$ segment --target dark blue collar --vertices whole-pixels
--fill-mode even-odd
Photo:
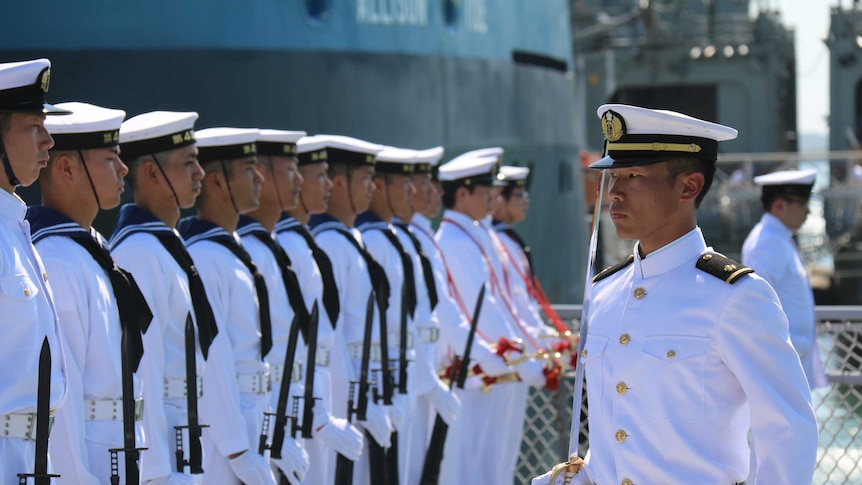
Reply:
[[[31,239],[34,244],[44,238],[50,236],[63,236],[72,237],[89,236],[99,238],[94,235],[95,231],[91,233],[65,215],[53,209],[41,206],[29,207],[26,214],[26,218],[29,222],[31,227]]]
[[[370,211],[366,211],[358,215],[356,219],[355,227],[362,232],[372,229],[389,229],[390,227],[388,223],[384,221],[377,215]]]
[[[126,204],[121,207],[116,225],[113,233],[110,239],[110,247],[115,248],[126,238],[131,235],[138,232],[144,232],[158,234],[176,234],[173,230],[148,211],[134,204]]]
[[[241,237],[248,235],[259,234],[263,234],[271,237],[271,235],[262,224],[250,217],[245,215],[240,215],[237,230],[238,235]]]
[[[320,214],[312,214],[309,221],[309,227],[315,236],[328,229],[338,229],[344,231],[349,231],[349,228],[333,216],[327,213]]]
[[[187,247],[202,240],[216,240],[224,238],[234,242],[236,241],[233,236],[219,226],[209,221],[195,217],[188,217],[180,220],[177,227],[181,236],[185,241]]]

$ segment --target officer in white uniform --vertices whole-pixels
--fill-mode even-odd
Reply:
[[[338,292],[340,310],[335,330],[347,347],[349,362],[335,362],[341,356],[335,352],[330,364],[344,372],[331,372],[333,405],[332,412],[339,417],[346,417],[350,381],[356,381],[360,371],[360,363],[366,316],[365,309],[373,285],[366,260],[360,250],[364,251],[361,234],[353,228],[357,214],[368,209],[373,187],[372,179],[374,172],[375,156],[383,146],[348,137],[336,135],[318,135],[315,139],[322,141],[326,150],[330,176],[333,185],[326,212],[311,215],[309,225],[316,242],[331,260],[334,278]],[[383,448],[389,448],[392,424],[382,401],[378,404],[369,398],[367,421],[356,421]],[[380,375],[380,342],[379,309],[375,308],[369,376]],[[370,483],[370,471],[367,452],[363,452],[354,469],[354,484]]]
[[[192,469],[176,463],[176,427],[189,426],[187,358],[192,367],[195,401],[201,396],[204,387],[203,373],[208,357],[211,364],[210,376],[217,375],[231,349],[225,334],[218,335],[206,295],[183,242],[175,230],[181,210],[191,208],[199,193],[204,172],[198,163],[193,128],[198,115],[193,112],[153,111],[125,120],[120,129],[119,138],[122,157],[130,168],[128,178],[133,189],[134,203],[122,206],[110,241],[111,253],[117,263],[132,272],[153,314],[152,328],[144,335],[145,361],[153,364],[143,368],[147,404],[144,409],[145,434],[148,448],[142,455],[142,480],[152,485],[163,484],[175,485],[199,482],[202,474],[191,475]],[[181,428],[184,460],[191,460],[191,446],[187,430]],[[186,319],[192,320],[193,354],[186,354]]]
[[[309,315],[299,284],[292,270],[292,260],[277,244],[273,237],[274,228],[283,211],[296,205],[302,179],[297,170],[296,141],[306,134],[300,131],[261,130],[256,140],[258,166],[264,178],[260,186],[259,206],[240,217],[237,232],[241,237],[242,243],[266,281],[272,325],[272,348],[266,357],[270,370],[271,387],[269,409],[276,413],[283,379],[291,380],[285,413],[293,416],[294,397],[304,397],[306,367],[314,364],[307,362],[307,346],[301,331],[298,335],[292,365],[285,368],[285,360],[293,318],[297,318],[297,325],[306,326]],[[279,471],[292,483],[300,483],[309,468],[309,459],[302,442],[293,435],[291,423],[288,423],[282,448],[282,464],[285,468]],[[268,435],[272,438],[276,415],[268,418]],[[300,401],[299,405],[302,410],[305,403]]]
[[[816,169],[781,171],[755,177],[754,182],[762,188],[761,199],[765,210],[762,218],[749,234],[742,247],[742,262],[752,268],[771,285],[778,295],[788,320],[791,340],[799,356],[811,390],[828,384],[823,369],[815,338],[815,304],[806,269],[799,255],[792,237],[804,223],[809,212],[807,204],[815,181]]]
[[[38,60],[0,64],[0,156],[3,172],[0,177],[0,237],[4,242],[0,247],[0,306],[4,314],[0,321],[5,348],[0,361],[4,371],[0,390],[0,421],[6,423],[7,432],[0,436],[0,483],[18,484],[17,473],[34,473],[36,429],[34,425],[37,400],[40,354],[43,343],[47,338],[51,359],[49,378],[43,385],[50,383],[50,408],[55,410],[62,404],[66,394],[67,378],[64,351],[46,272],[31,242],[29,224],[25,219],[26,204],[14,193],[17,186],[28,186],[35,182],[49,158],[48,151],[55,142],[44,127],[45,115],[69,113],[44,102],[44,96],[49,87],[50,63],[46,58]]]
[[[333,416],[333,407],[338,406],[346,410],[346,402],[334,403],[332,399],[332,374],[335,362],[348,363],[349,359],[343,340],[333,326],[338,320],[340,309],[337,289],[334,279],[331,260],[317,245],[307,226],[310,215],[325,212],[333,183],[328,175],[327,153],[324,142],[313,137],[302,137],[296,144],[298,169],[301,176],[301,184],[298,203],[284,212],[275,227],[276,240],[290,256],[292,264],[308,308],[316,301],[320,305],[317,355],[315,365],[315,395],[320,397],[314,408],[314,438],[304,440],[311,465],[303,483],[311,485],[332,483],[335,465],[335,453],[339,453],[353,461],[357,461],[363,450],[363,434],[345,419]],[[338,371],[343,375],[349,375],[351,371]],[[340,357],[334,358],[336,352]]]
[[[512,343],[525,338],[508,299],[510,291],[502,271],[502,264],[492,242],[488,228],[481,221],[489,216],[492,209],[493,192],[501,150],[490,154],[468,152],[441,166],[439,176],[443,189],[443,204],[446,209],[436,238],[451,274],[454,290],[471,309],[483,284],[487,288],[476,335],[488,343],[497,343],[499,353],[511,359],[520,358],[522,353],[514,350]],[[526,358],[517,365],[517,373],[507,374],[505,380],[499,378],[484,392],[469,383],[460,395],[462,407],[454,427],[460,428],[461,440],[447,440],[441,474],[448,474],[458,483],[497,483],[513,475],[517,454],[511,458],[510,449],[519,447],[520,439],[510,444],[508,431],[513,421],[522,426],[523,415],[511,415],[523,392],[504,381],[544,382],[543,365]],[[497,465],[479,474],[475,473],[475,459]],[[526,348],[525,352],[534,353],[537,349]]]
[[[218,382],[205,380],[204,391],[201,401],[201,419],[210,426],[204,430],[205,461],[203,482],[207,484],[275,484],[275,478],[267,459],[258,454],[257,446],[264,413],[268,408],[270,386],[268,366],[265,357],[272,345],[266,284],[243,248],[235,231],[240,214],[257,208],[261,175],[257,168],[255,141],[258,135],[257,129],[211,128],[195,132],[201,165],[205,171],[200,197],[197,202],[197,216],[180,220],[178,226],[205,287],[219,331],[229,337],[235,376],[232,380],[227,374]]]
[[[749,475],[748,433],[750,428],[757,455],[752,482],[758,484],[811,484],[817,449],[817,426],[804,373],[789,338],[787,321],[773,288],[751,270],[708,248],[696,221],[696,209],[712,182],[719,141],[733,139],[737,130],[673,112],[613,104],[598,107],[608,155],[591,166],[609,170],[609,210],[620,238],[637,240],[631,258],[596,275],[587,312],[588,331],[579,365],[585,369],[589,406],[589,450],[585,466],[573,478],[573,483],[735,484]],[[533,480],[533,484],[547,484],[550,473]]]
[[[73,381],[66,405],[57,411],[56,420],[61,423],[52,443],[55,470],[61,474],[58,483],[78,484],[95,483],[109,484],[111,475],[111,448],[124,448],[123,380],[132,377],[136,410],[142,409],[141,385],[137,370],[142,363],[142,334],[148,329],[151,318],[121,320],[121,306],[141,304],[140,312],[150,312],[146,302],[126,299],[130,286],[109,273],[114,264],[105,246],[105,240],[91,225],[100,210],[113,209],[119,204],[128,168],[120,159],[118,133],[126,112],[77,102],[58,104],[73,115],[48,119],[45,126],[55,139],[48,164],[39,177],[42,206],[29,208],[27,217],[31,225],[33,241],[54,281],[54,292],[62,331],[69,348],[68,361],[80,378]],[[121,373],[123,352],[128,352],[136,375],[126,377]],[[121,476],[125,477],[125,454],[118,453]],[[122,334],[128,332],[129,349],[121,349]],[[139,435],[137,446],[146,446]],[[115,282],[126,287],[115,288]]]

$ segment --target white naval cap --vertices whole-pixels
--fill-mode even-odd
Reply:
[[[270,156],[296,156],[297,152],[297,144],[298,140],[307,135],[305,131],[290,131],[270,129],[261,129],[258,134],[256,145],[258,154]]]
[[[119,139],[123,156],[130,161],[143,155],[148,155],[171,150],[194,144],[195,140],[194,125],[199,113],[193,112],[154,111],[135,116],[122,123],[119,134]]]
[[[495,156],[467,156],[461,155],[441,166],[439,170],[439,180],[446,185],[498,185],[499,183],[496,176],[497,172],[499,159]]]
[[[497,179],[502,182],[507,186],[512,187],[522,187],[526,185],[530,170],[528,167],[511,166],[501,166],[497,175]]]
[[[607,143],[607,156],[589,165],[590,168],[603,169],[647,165],[682,156],[694,157],[716,162],[719,142],[736,138],[738,131],[730,127],[691,117],[674,111],[649,109],[635,106],[619,104],[604,104],[597,109],[597,114],[601,121],[603,133]]]
[[[122,110],[106,108],[82,102],[57,103],[57,107],[72,112],[69,116],[53,117],[47,118],[44,123],[47,130],[52,136],[55,142],[52,151],[63,150],[79,150],[114,147],[119,144],[119,131],[126,113]]]
[[[347,136],[322,134],[316,136],[323,141],[326,148],[329,162],[342,163],[360,165],[374,165],[376,160],[376,156],[385,146]]]
[[[45,94],[49,91],[51,62],[43,58],[34,60],[5,63],[0,63],[0,112],[39,113],[48,115],[69,114],[70,111],[45,103]]]
[[[807,169],[805,170],[789,170],[779,171],[755,177],[753,180],[755,184],[762,186],[762,196],[767,199],[783,196],[798,196],[806,199],[810,197],[817,174],[817,169]]]
[[[252,157],[257,155],[256,141],[259,135],[259,129],[222,127],[199,130],[195,132],[196,143],[199,150],[198,160],[202,163],[219,160],[228,160]]]
[[[414,173],[431,174],[433,179],[437,177],[437,166],[442,158],[444,153],[444,147],[440,146],[435,147],[422,150],[416,150],[416,158],[415,162]]]
[[[400,148],[389,146],[385,146],[376,156],[375,172],[380,173],[387,173],[408,175],[413,173],[416,160],[416,150]]]
[[[326,139],[316,135],[301,137],[297,142],[297,154],[299,166],[309,165],[326,162],[328,157],[327,150]]]

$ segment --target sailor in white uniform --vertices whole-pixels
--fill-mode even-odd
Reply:
[[[803,225],[809,212],[807,204],[816,178],[816,169],[781,171],[755,177],[753,182],[762,188],[761,199],[765,213],[746,238],[742,248],[742,262],[753,269],[772,286],[778,295],[788,320],[791,340],[799,356],[811,389],[828,385],[815,339],[816,320],[814,310],[815,303],[807,272],[792,237]]]
[[[270,412],[276,412],[283,380],[290,379],[286,414],[293,415],[294,398],[303,398],[305,389],[305,369],[314,363],[307,363],[307,344],[304,338],[308,329],[309,309],[305,303],[302,290],[292,269],[292,260],[273,238],[273,230],[283,211],[296,206],[302,178],[297,169],[296,154],[296,141],[306,134],[300,131],[261,130],[256,140],[259,169],[263,175],[258,207],[240,216],[237,232],[241,236],[242,243],[266,281],[272,325],[272,348],[265,358],[269,363],[271,388],[269,406]],[[287,424],[282,447],[283,468],[278,471],[291,483],[300,484],[309,468],[309,458],[299,437],[293,434],[293,424]],[[297,336],[292,365],[284,366],[293,319],[301,330]],[[267,426],[271,440],[277,416],[271,416]],[[298,411],[298,424],[304,417]],[[300,401],[299,410],[306,404]]]
[[[259,454],[257,447],[264,415],[268,408],[270,386],[268,365],[265,358],[272,345],[271,324],[265,282],[235,233],[240,214],[258,207],[259,186],[263,178],[257,168],[255,141],[258,135],[257,129],[211,128],[195,132],[201,165],[205,171],[201,194],[197,202],[197,216],[180,220],[178,227],[203,281],[220,334],[224,332],[230,339],[235,377],[224,375],[222,381],[205,381],[201,404],[201,419],[210,426],[203,431],[205,451],[204,484],[272,484],[276,482],[268,460]]]
[[[50,409],[57,410],[63,403],[67,390],[66,364],[62,340],[46,271],[31,241],[29,224],[25,219],[26,204],[14,193],[18,186],[28,186],[35,182],[49,158],[48,151],[55,143],[44,126],[45,115],[69,113],[44,102],[44,97],[49,88],[50,63],[46,58],[38,60],[0,64],[0,160],[3,166],[0,180],[0,240],[4,241],[0,248],[0,306],[4,315],[0,319],[5,350],[0,357],[0,365],[5,370],[0,387],[0,418],[6,425],[8,432],[0,436],[0,484],[18,484],[18,473],[34,473],[36,441],[35,417],[38,389],[50,385]],[[46,339],[51,359],[46,378],[40,383],[40,354]]]
[[[193,128],[198,115],[193,112],[154,111],[135,116],[122,124],[119,135],[121,154],[130,171],[127,176],[133,189],[134,203],[122,206],[110,241],[111,253],[117,263],[132,272],[153,314],[152,328],[144,335],[145,361],[155,364],[144,367],[144,389],[147,401],[143,412],[148,449],[142,453],[142,480],[151,485],[200,483],[203,456],[192,451],[195,446],[200,449],[199,433],[192,444],[186,426],[203,424],[193,409],[191,420],[188,411],[189,401],[194,409],[203,390],[203,371],[208,358],[211,364],[210,375],[216,375],[226,359],[209,357],[231,354],[226,334],[219,335],[200,278],[175,228],[180,216],[180,210],[192,207],[199,193],[204,172],[198,163]],[[190,466],[176,463],[176,451],[184,451],[184,459]],[[176,446],[178,428],[181,434],[181,449]],[[187,354],[187,339],[194,350]]]
[[[119,158],[118,133],[126,112],[83,103],[60,103],[59,107],[73,111],[72,115],[47,120],[46,127],[56,140],[47,166],[39,176],[42,206],[31,207],[28,213],[34,244],[42,256],[47,270],[54,276],[56,304],[62,331],[68,345],[68,361],[81,379],[74,379],[66,406],[57,411],[58,432],[52,443],[56,471],[61,474],[58,483],[79,484],[94,483],[109,484],[112,475],[110,448],[124,448],[124,430],[123,399],[134,398],[136,411],[142,410],[140,368],[143,350],[142,333],[146,332],[152,318],[149,308],[139,291],[129,281],[131,277],[117,269],[105,246],[105,239],[91,226],[99,211],[112,209],[119,204],[128,168]],[[127,480],[125,465],[126,454],[118,453],[120,476]],[[140,423],[131,423],[138,435],[136,446],[143,446]],[[122,372],[125,357],[132,366],[129,375]],[[123,395],[127,378],[133,395]],[[120,346],[125,332],[128,348]],[[132,419],[139,422],[143,416],[136,412]]]
[[[375,160],[375,156],[383,146],[348,137],[336,135],[317,135],[317,139],[324,142],[333,186],[326,212],[312,215],[308,222],[316,242],[331,260],[334,278],[338,291],[340,313],[335,328],[347,346],[349,362],[334,362],[341,357],[338,353],[333,354],[330,365],[344,368],[343,372],[332,372],[333,413],[339,417],[346,417],[350,381],[357,381],[359,374],[368,298],[372,291],[386,291],[389,285],[381,271],[372,278],[368,263],[376,264],[363,246],[361,234],[353,227],[357,214],[366,211],[370,203]],[[392,424],[383,400],[369,399],[367,421],[356,421],[380,447],[389,449]],[[382,390],[379,309],[375,306],[372,324],[372,343],[369,373],[377,382],[379,388],[378,395]],[[370,483],[371,468],[368,459],[370,442],[366,441],[364,451],[354,469],[354,484]],[[378,473],[384,471],[378,468],[372,471]]]
[[[637,240],[633,254],[625,262],[602,271],[593,280],[585,345],[579,364],[585,369],[589,406],[589,449],[585,467],[572,477],[572,483],[633,483],[735,484],[749,475],[748,433],[750,429],[757,456],[752,482],[758,484],[811,484],[817,452],[817,427],[805,376],[789,338],[787,321],[773,288],[751,270],[711,250],[696,223],[696,209],[712,182],[719,141],[733,139],[737,130],[673,112],[613,104],[600,106],[597,113],[602,122],[608,155],[591,166],[609,170],[609,210],[620,238]],[[533,480],[533,484],[548,484],[551,473]],[[554,483],[564,483],[562,475]]]
[[[317,354],[315,365],[315,395],[321,397],[314,405],[314,438],[304,440],[311,465],[303,483],[311,485],[332,483],[335,469],[335,454],[339,453],[353,461],[357,461],[363,450],[363,434],[345,419],[334,416],[334,406],[346,409],[346,402],[332,402],[332,374],[335,362],[348,363],[349,359],[343,340],[333,325],[337,322],[340,309],[338,293],[333,274],[332,264],[325,252],[318,247],[307,225],[310,215],[324,212],[327,208],[332,182],[328,175],[327,153],[324,142],[313,137],[303,137],[297,141],[296,147],[299,172],[302,180],[297,205],[285,210],[275,227],[276,240],[290,256],[293,270],[297,276],[306,305],[309,309],[316,300],[320,306]],[[349,375],[352,369],[348,372],[339,369],[340,375]],[[340,357],[332,357],[337,353]]]
[[[510,290],[505,280],[501,262],[493,245],[488,228],[481,221],[488,217],[492,209],[493,189],[501,152],[488,155],[462,154],[441,167],[439,176],[443,187],[443,204],[446,209],[436,238],[451,275],[455,291],[468,306],[475,301],[482,285],[486,286],[485,299],[476,334],[488,343],[496,343],[499,354],[519,361],[515,373],[507,374],[505,379],[498,379],[483,392],[476,386],[470,386],[459,394],[463,405],[455,427],[463,427],[457,449],[448,439],[441,473],[452,473],[458,482],[499,483],[503,478],[513,476],[515,463],[509,451],[520,444],[508,443],[510,426],[522,427],[523,415],[512,415],[522,392],[504,381],[544,382],[543,365],[531,359],[520,359],[521,355],[535,353],[536,349],[523,347],[515,342],[526,338],[508,300]],[[457,457],[475,456],[477,452],[483,461],[497,463],[495,467],[477,476],[472,460],[462,460],[456,464]],[[486,386],[492,381],[484,380]]]

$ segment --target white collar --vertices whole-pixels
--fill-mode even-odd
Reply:
[[[648,278],[666,273],[680,266],[691,262],[708,249],[699,226],[695,228],[688,233],[657,250],[652,252],[643,259],[639,256],[639,242],[635,246],[634,253],[636,268],[640,268],[642,278]]]
[[[13,220],[17,223],[19,223],[24,220],[27,208],[25,202],[15,193],[9,193],[4,190],[0,189],[0,214]]]

